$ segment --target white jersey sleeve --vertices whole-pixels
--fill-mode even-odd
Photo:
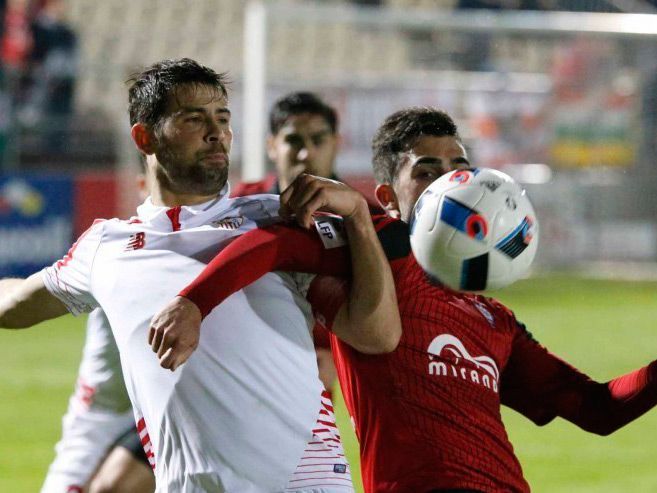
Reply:
[[[72,246],[64,257],[40,272],[45,286],[48,291],[62,301],[71,313],[76,316],[80,314],[90,312],[99,305],[91,294],[91,275],[94,259],[100,243],[104,226],[104,220],[97,220],[88,230],[84,232]]]

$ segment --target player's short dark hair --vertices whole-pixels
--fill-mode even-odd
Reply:
[[[275,102],[269,114],[269,123],[271,135],[276,135],[290,117],[301,114],[309,114],[321,116],[328,124],[334,134],[338,132],[338,119],[337,114],[334,108],[324,102],[320,97],[313,93],[309,92],[294,92],[286,95]]]
[[[183,58],[172,60],[168,59],[155,63],[140,73],[133,74],[126,82],[130,84],[129,91],[129,116],[131,125],[139,122],[155,128],[164,114],[168,99],[172,92],[180,86],[186,84],[192,84],[210,86],[219,91],[223,96],[227,97],[228,78],[226,73],[219,73],[188,58]]]
[[[426,135],[439,137],[448,136],[460,139],[457,126],[451,117],[444,111],[431,107],[410,107],[396,112],[389,116],[377,130],[372,141],[373,167],[375,178],[379,183],[393,183],[399,172],[400,158],[400,153],[409,151],[416,143],[419,138]]]

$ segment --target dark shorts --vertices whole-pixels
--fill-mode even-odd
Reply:
[[[134,457],[134,458],[148,466],[149,468],[151,467],[140,440],[138,432],[136,428],[132,427],[121,436],[117,440],[114,445],[116,447],[121,447],[128,450]]]

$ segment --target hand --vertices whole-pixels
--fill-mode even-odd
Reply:
[[[369,217],[369,213],[365,199],[361,194],[344,184],[336,181],[307,174],[301,174],[281,193],[280,200],[281,205],[279,212],[283,218],[290,219],[294,215],[299,225],[310,229],[313,225],[313,214],[318,211],[333,213],[342,216],[346,221],[356,217]]]
[[[200,335],[200,329],[202,318],[199,308],[191,301],[186,298],[178,296],[168,303],[166,307],[152,318],[148,338],[148,342],[157,356],[162,367],[173,371],[187,360],[198,346]]]

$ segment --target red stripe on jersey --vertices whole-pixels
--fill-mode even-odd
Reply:
[[[334,414],[324,409],[320,409],[318,423],[327,426],[314,430],[313,438],[309,442],[292,477],[288,483],[285,492],[297,491],[302,488],[307,489],[328,487],[353,492],[350,471],[335,426]],[[330,406],[330,401],[326,404],[327,400],[323,392],[321,404]]]
[[[137,421],[137,428],[142,446],[147,457],[150,465],[153,470],[155,470],[155,459],[154,454],[152,451],[152,444],[149,436],[144,418],[142,418]]]
[[[179,218],[181,210],[181,206],[176,206],[166,211],[166,214],[169,218],[171,222],[172,226],[172,231],[176,232],[181,229],[181,225],[179,221]]]

